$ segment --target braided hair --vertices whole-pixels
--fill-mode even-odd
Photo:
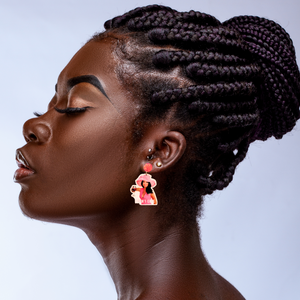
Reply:
[[[120,78],[134,95],[144,99],[140,120],[162,118],[172,111],[172,119],[187,138],[187,148],[185,170],[182,177],[187,179],[183,186],[194,187],[192,201],[185,206],[198,207],[201,201],[201,196],[226,187],[231,181],[237,165],[245,158],[250,143],[256,140],[265,140],[273,135],[278,140],[286,133],[291,131],[299,117],[300,88],[298,67],[296,63],[295,52],[291,39],[282,27],[274,22],[263,18],[248,16],[239,16],[222,23],[212,16],[195,11],[179,12],[168,7],[156,5],[137,8],[105,22],[106,36],[112,36],[118,40],[117,55],[135,70],[130,73],[129,68],[118,67],[117,72]],[[92,40],[100,40],[104,33],[93,36]],[[139,129],[142,122],[136,121]]]

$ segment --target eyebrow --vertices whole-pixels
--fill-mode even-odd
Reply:
[[[68,79],[67,83],[67,87],[68,91],[76,85],[80,83],[85,82],[92,84],[94,86],[110,101],[110,100],[105,91],[102,85],[97,77],[93,75],[83,75],[81,76],[75,77]],[[57,85],[55,85],[55,91],[57,91]]]

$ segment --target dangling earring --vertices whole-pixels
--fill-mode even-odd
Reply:
[[[137,204],[144,205],[157,205],[158,203],[155,193],[153,189],[157,184],[156,180],[152,178],[152,177],[148,172],[152,171],[152,166],[150,163],[146,163],[143,168],[146,173],[141,173],[135,181],[136,185],[132,185],[130,189],[131,195],[135,200],[136,205]]]

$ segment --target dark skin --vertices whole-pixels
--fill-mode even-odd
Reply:
[[[120,300],[143,300],[154,299],[159,300],[214,299],[239,300],[244,299],[236,289],[213,270],[204,257],[199,240],[199,232],[197,227],[184,227],[176,224],[163,230],[156,216],[157,206],[143,207],[134,203],[129,190],[147,162],[148,149],[155,149],[154,157],[151,161],[153,168],[151,173],[158,183],[155,189],[158,200],[163,202],[164,190],[165,172],[176,165],[185,152],[186,141],[183,135],[177,131],[165,120],[148,128],[141,142],[137,145],[131,145],[131,136],[134,113],[140,108],[130,100],[131,96],[120,83],[114,71],[116,62],[112,54],[113,41],[105,39],[100,42],[90,42],[78,51],[59,76],[57,84],[57,91],[44,115],[27,121],[24,125],[24,134],[27,144],[20,149],[34,173],[17,180],[21,184],[20,205],[24,213],[31,218],[79,227],[85,232],[103,257],[113,279]],[[69,79],[83,75],[93,75],[100,81],[105,91],[106,95],[96,86],[88,82],[80,82],[70,87]],[[61,109],[68,107],[89,107],[86,111],[70,115],[57,112],[54,107]],[[161,167],[156,166],[157,161],[162,163]]]

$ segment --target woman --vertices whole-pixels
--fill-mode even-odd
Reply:
[[[21,184],[20,205],[25,214],[36,219],[76,226],[84,230],[103,257],[114,281],[120,299],[245,299],[234,287],[212,269],[202,252],[196,218],[200,215],[204,196],[226,187],[232,179],[236,167],[244,158],[251,142],[274,136],[279,139],[293,128],[299,116],[299,72],[295,59],[295,52],[289,36],[278,24],[261,18],[242,16],[221,23],[212,16],[196,12],[180,13],[169,8],[155,5],[136,9],[105,23],[106,32],[96,35],[78,51],[59,76],[55,93],[46,113],[24,123],[24,134],[27,144],[17,151],[18,168],[15,178]],[[150,174],[158,181],[155,189],[158,205],[154,206],[135,205],[130,194],[130,188],[148,162],[153,168]]]

